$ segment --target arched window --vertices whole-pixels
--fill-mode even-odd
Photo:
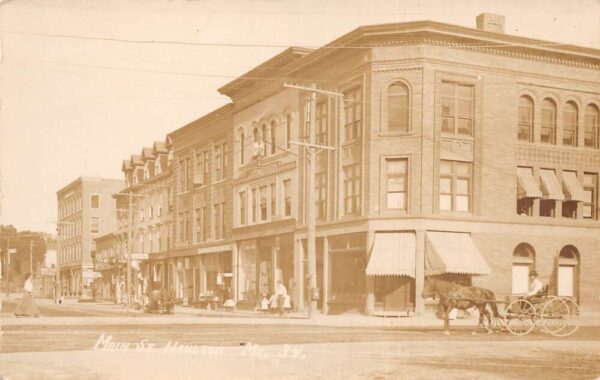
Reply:
[[[547,98],[542,102],[541,111],[541,142],[545,143],[554,144],[556,143],[556,104],[552,100]]]
[[[272,155],[276,153],[276,143],[277,143],[276,139],[277,133],[276,134],[277,125],[275,121],[271,121],[270,126],[270,151]]]
[[[263,146],[262,154],[266,156],[269,150],[265,147],[265,144],[269,141],[267,131],[267,125],[263,124],[261,127],[259,140],[259,144],[262,148]]]
[[[576,105],[572,102],[567,102],[563,108],[563,145],[573,146],[577,146],[578,142],[578,110]]]
[[[579,298],[579,252],[574,246],[570,245],[562,249],[559,255],[557,273],[557,295],[567,297]]]
[[[512,294],[526,294],[529,290],[529,272],[535,270],[535,251],[529,244],[521,243],[514,249],[513,253],[512,276]]]
[[[239,149],[240,165],[244,165],[245,145],[245,136],[244,131],[241,127],[238,132],[239,134]]]
[[[520,141],[533,142],[533,130],[534,120],[533,103],[532,99],[528,96],[521,96],[519,100],[518,111],[518,140]]]
[[[591,104],[586,107],[585,114],[585,126],[584,143],[585,147],[600,148],[600,141],[599,137],[600,133],[600,111],[596,105]]]
[[[387,88],[387,127],[389,132],[409,132],[409,98],[408,96],[409,92],[407,86],[401,83],[393,83]]]

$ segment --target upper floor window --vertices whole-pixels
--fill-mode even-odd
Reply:
[[[550,99],[544,99],[541,106],[541,142],[543,143],[556,144],[556,104]]]
[[[259,140],[260,144],[260,145],[264,147],[269,141],[268,136],[268,129],[266,124],[263,124],[261,127]],[[263,154],[266,155],[267,155],[268,151],[267,149],[263,149]]]
[[[361,181],[360,164],[353,164],[344,166],[343,170],[344,174],[344,209],[346,215],[359,215],[361,210]]]
[[[316,120],[315,139],[315,143],[319,145],[327,145],[328,141],[327,136],[328,124],[327,120],[328,116],[327,111],[327,102],[319,102],[316,107]]]
[[[585,201],[583,204],[583,218],[588,219],[598,219],[598,174],[592,173],[584,173],[584,185]]]
[[[385,185],[386,187],[386,209],[401,209],[405,210],[407,207],[407,180],[408,170],[407,172],[408,160],[405,158],[391,158],[386,160],[386,174],[387,176]]]
[[[180,160],[179,163],[179,174],[180,188],[180,192],[184,192],[187,188],[187,178],[186,161],[184,160]]]
[[[401,83],[393,83],[388,87],[387,94],[387,132],[409,132],[409,92],[407,86]]]
[[[275,121],[271,121],[270,126],[270,154],[272,155],[276,153],[277,143],[276,139],[277,133],[277,124]]]
[[[161,174],[162,168],[160,163],[161,159],[161,158],[159,155],[156,159],[154,165],[156,166],[154,167],[155,173],[156,175]]]
[[[247,195],[246,191],[243,191],[239,193],[239,225],[243,225],[247,224]]]
[[[563,145],[577,146],[578,142],[578,113],[577,106],[571,102],[567,102],[563,108]]]
[[[443,211],[456,211],[469,212],[470,208],[472,169],[472,164],[467,162],[442,160],[440,163],[440,189],[439,208]]]
[[[90,232],[92,233],[96,233],[100,232],[99,219],[99,217],[97,216],[92,216],[90,219]]]
[[[92,194],[91,197],[91,208],[97,209],[98,207],[99,209],[100,198],[98,194]]]
[[[270,185],[270,198],[271,196],[270,212],[271,216],[275,216],[277,213],[277,192],[275,184],[274,183]]]
[[[214,154],[215,160],[214,164],[215,170],[215,181],[219,181],[219,180],[223,179],[222,160],[222,148],[220,145],[216,145],[214,150]]]
[[[586,107],[585,116],[585,124],[584,143],[585,147],[598,148],[600,147],[600,137],[599,139],[600,131],[600,113],[598,107],[591,104]]]
[[[362,124],[362,95],[360,86],[345,92],[344,93],[345,127],[344,125],[345,141],[350,141],[359,138],[361,134]]]
[[[239,161],[240,165],[244,165],[245,143],[245,137],[244,130],[240,128],[238,132],[239,136],[239,157],[240,157]]]
[[[466,136],[472,136],[473,124],[473,103],[474,87],[471,85],[467,85],[447,82],[443,82],[441,88],[442,110],[442,133]]]
[[[203,162],[204,168],[203,173],[204,177],[203,180],[203,184],[208,184],[210,172],[209,173],[210,156],[210,152],[208,151],[204,151],[203,156]]]
[[[268,205],[268,201],[267,186],[261,186],[260,189],[260,221],[266,221],[268,216],[268,212],[267,209]]]
[[[533,142],[534,111],[533,102],[531,98],[527,96],[521,96],[519,100],[518,113],[518,140],[520,141]]]
[[[195,178],[194,183],[198,182],[199,181],[203,181],[204,178],[203,173],[204,172],[203,167],[203,156],[202,152],[197,152],[195,156]]]
[[[291,216],[292,212],[292,206],[291,185],[291,179],[287,179],[283,181],[283,192],[284,212],[284,216]]]

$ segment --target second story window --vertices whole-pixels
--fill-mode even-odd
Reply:
[[[91,208],[95,209],[99,208],[100,200],[100,198],[98,194],[92,194],[91,197]]]
[[[328,128],[327,102],[319,102],[316,107],[316,116],[315,143],[318,145],[328,145],[327,132]]]
[[[593,105],[586,106],[585,119],[584,143],[585,147],[596,148],[600,148],[600,112],[597,106]]]
[[[391,158],[386,160],[386,205],[387,209],[397,209],[406,210],[407,206],[407,177],[408,173],[407,168],[408,164],[408,160],[404,158]]]
[[[533,141],[533,124],[534,126],[533,117],[533,102],[530,97],[526,96],[521,96],[519,100],[518,113],[518,141],[531,142]]]
[[[344,174],[344,205],[345,215],[360,215],[361,209],[361,185],[360,164],[353,164],[344,166],[343,170]]]
[[[270,187],[270,198],[271,196],[270,212],[271,216],[275,216],[277,213],[277,193],[275,184],[271,184]]]
[[[209,178],[209,173],[210,175],[209,168],[210,152],[208,151],[204,151],[203,156],[203,163],[204,167],[203,174],[204,175],[203,182],[204,185],[208,184]]]
[[[439,207],[441,211],[451,211],[470,212],[472,164],[467,162],[442,160],[440,163],[440,174]]]
[[[197,152],[195,156],[195,184],[198,182],[203,184],[204,178],[204,177],[203,154],[201,152]]]
[[[597,220],[598,218],[598,174],[594,173],[584,173],[584,186],[585,200],[583,204],[583,218]]]
[[[277,135],[277,124],[275,121],[271,121],[270,126],[270,148],[269,146],[270,154],[272,155],[276,153],[277,143],[276,139]]]
[[[556,104],[550,99],[546,99],[542,102],[541,109],[541,130],[540,130],[542,143],[555,144],[556,142]]]
[[[219,181],[219,180],[223,179],[222,160],[222,148],[220,145],[216,145],[218,146],[215,146],[215,156],[214,154],[215,160],[214,164],[215,168],[215,181]]]
[[[564,105],[563,112],[563,145],[574,146],[578,146],[578,112],[577,107],[573,102],[568,102]]]
[[[287,114],[286,117],[286,141],[285,139],[286,148],[289,149],[291,148],[291,141],[292,137],[291,132],[292,132],[291,121],[291,114]]]
[[[187,178],[186,161],[184,160],[180,160],[179,163],[179,182],[180,187],[179,192],[184,192],[187,188]]]
[[[242,225],[246,225],[247,223],[247,195],[246,191],[243,191],[239,193],[239,224]]]
[[[239,151],[239,163],[240,165],[244,165],[245,161],[244,162],[245,148],[245,136],[244,131],[241,127],[238,132],[239,142],[239,147],[238,145]]]
[[[284,203],[283,208],[284,216],[291,216],[292,212],[292,207],[291,186],[291,179],[287,179],[283,181],[283,201]]]
[[[90,219],[90,232],[93,233],[99,233],[100,231],[99,221],[99,217],[97,216],[92,216]]]
[[[474,86],[470,85],[459,84],[457,83],[443,82],[441,86],[442,118],[442,132],[446,134],[465,136],[472,136],[473,132],[473,123],[474,119],[473,114]]]
[[[256,223],[257,222],[258,202],[258,190],[256,189],[252,189],[252,213],[251,217],[252,223]]]
[[[362,130],[362,95],[360,86],[345,92],[344,93],[344,110],[345,112],[344,141],[351,141],[360,138]]]
[[[261,186],[260,189],[260,221],[266,221],[268,216],[267,207],[268,201],[267,186]]]
[[[387,90],[387,132],[396,133],[405,133],[409,131],[409,103],[408,90],[407,86],[402,83],[392,83]]]

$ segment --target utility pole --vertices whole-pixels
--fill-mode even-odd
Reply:
[[[132,201],[133,195],[131,189],[129,190],[128,209],[128,218],[129,222],[128,235],[128,248],[127,271],[127,288],[126,286],[128,305],[128,309],[132,308],[131,307],[131,272],[132,250],[132,234],[133,222]]]
[[[307,236],[307,251],[308,271],[309,301],[308,314],[310,319],[316,318],[317,314],[318,291],[317,286],[316,249],[316,228],[315,205],[315,193],[314,189],[315,175],[315,161],[317,150],[323,149],[330,150],[337,150],[334,148],[315,144],[316,110],[317,93],[323,94],[328,96],[343,97],[343,94],[333,91],[318,89],[315,83],[309,86],[284,83],[284,87],[297,89],[310,92],[310,104],[309,102],[310,113],[308,127],[308,142],[306,143],[291,141],[292,144],[306,147],[307,167],[307,195],[306,214]]]

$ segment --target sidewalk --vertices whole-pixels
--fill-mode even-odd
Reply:
[[[39,306],[54,307],[63,309],[105,312],[110,312],[123,315],[112,316],[60,317],[24,318],[4,317],[1,323],[5,325],[85,324],[247,324],[266,325],[275,324],[341,327],[403,327],[426,328],[443,328],[443,321],[432,315],[426,315],[407,317],[379,317],[354,314],[325,315],[320,313],[316,315],[314,319],[309,319],[306,312],[293,312],[282,318],[275,314],[268,314],[246,310],[228,311],[199,309],[181,306],[176,306],[174,315],[156,315],[144,313],[140,310],[128,310],[119,305],[112,303],[82,303],[70,302],[59,305],[55,304],[52,299],[36,299]],[[600,312],[584,312],[579,319],[579,325],[584,326],[600,326]],[[476,314],[465,319],[451,320],[451,326],[477,326],[478,322]]]

